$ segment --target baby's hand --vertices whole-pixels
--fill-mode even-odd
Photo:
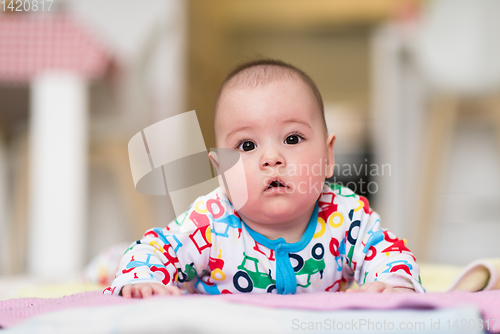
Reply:
[[[415,292],[415,290],[410,288],[398,287],[396,288],[382,282],[380,282],[374,281],[376,282],[367,283],[363,285],[358,289],[347,289],[345,293],[371,292],[378,293],[382,292],[382,293]]]
[[[178,296],[182,295],[182,294],[179,288],[174,286],[165,286],[160,283],[139,283],[141,284],[129,285],[124,286],[121,292],[121,295],[126,298],[147,298],[153,295],[173,295]]]

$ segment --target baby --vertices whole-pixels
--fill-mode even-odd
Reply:
[[[230,192],[221,187],[197,199],[187,211],[166,227],[150,229],[124,253],[115,281],[104,292],[135,298],[144,298],[153,295],[181,295],[180,287],[192,293],[218,294],[231,293],[266,293],[289,294],[323,291],[345,291],[354,279],[361,287],[358,291],[349,288],[346,292],[425,292],[420,282],[419,268],[405,242],[387,230],[381,229],[379,216],[370,208],[367,200],[344,187],[324,181],[333,175],[335,134],[327,134],[322,98],[314,82],[302,71],[281,61],[261,60],[242,65],[230,74],[221,86],[215,105],[214,124],[217,147],[237,150],[240,154],[246,180],[247,194],[246,203],[236,211]],[[220,173],[217,154],[210,153],[209,158]]]

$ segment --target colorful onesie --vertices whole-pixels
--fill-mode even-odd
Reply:
[[[382,281],[393,286],[414,288],[418,292],[425,292],[420,282],[419,268],[412,253],[405,245],[405,240],[399,239],[388,230],[381,229],[379,215],[370,209],[367,199],[357,195],[347,188],[334,184],[325,183],[305,232],[300,241],[288,244],[283,238],[271,240],[251,229],[239,218],[227,196],[219,187],[207,195],[198,198],[189,209],[166,227],[149,229],[142,239],[133,243],[121,259],[119,270],[113,284],[103,291],[107,294],[119,294],[124,285],[151,282],[182,287],[192,293],[218,294],[229,293],[267,293],[290,294],[323,291],[344,291],[354,279],[360,286],[366,282]]]

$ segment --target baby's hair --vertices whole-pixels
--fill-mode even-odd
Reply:
[[[228,75],[223,82],[217,94],[214,109],[214,126],[219,102],[223,92],[229,88],[253,88],[271,83],[276,81],[289,79],[302,81],[311,91],[318,105],[326,134],[327,132],[326,122],[324,116],[324,107],[321,95],[315,83],[306,73],[294,66],[280,60],[270,59],[260,59],[244,63],[238,66],[231,72]]]

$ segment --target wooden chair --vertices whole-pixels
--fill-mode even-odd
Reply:
[[[428,118],[425,148],[423,158],[423,172],[421,176],[420,203],[417,213],[419,217],[416,221],[418,225],[416,252],[428,259],[426,242],[436,213],[435,203],[437,202],[436,186],[440,183],[441,172],[447,159],[446,153],[451,145],[458,119],[467,115],[461,106],[467,101],[474,103],[474,118],[480,118],[495,125],[500,144],[500,100],[497,95],[500,90],[500,40],[500,22],[496,17],[500,10],[500,2],[488,0],[436,0],[431,3],[422,21],[414,53],[416,61],[432,88],[432,100]]]

